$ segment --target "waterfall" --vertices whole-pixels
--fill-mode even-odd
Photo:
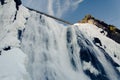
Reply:
[[[61,24],[54,20],[50,18],[40,14],[33,11],[30,11],[30,16],[27,21],[25,30],[23,34],[22,43],[22,48],[23,52],[27,54],[29,59],[27,64],[26,67],[27,70],[29,74],[31,80],[114,80],[119,80],[120,76],[120,72],[116,69],[116,66],[114,66],[114,62],[116,64],[109,55],[104,49],[100,47],[95,45],[95,44],[88,35],[83,32],[83,31],[78,28],[81,26],[74,26],[76,25],[70,26],[66,26]],[[108,67],[109,65],[109,69]]]
[[[16,9],[14,0],[6,0],[4,5],[0,5],[0,60],[0,80],[119,80],[120,78],[120,45],[114,41],[104,35],[100,33],[100,29],[96,26],[91,24],[79,23],[77,23],[73,25],[65,25],[58,22],[53,19],[55,19],[63,22],[67,22],[66,21],[59,19],[49,15],[44,15],[40,13],[37,11],[29,9],[29,10],[25,7],[21,5],[17,6],[17,9]]]

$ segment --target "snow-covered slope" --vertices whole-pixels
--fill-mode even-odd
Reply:
[[[101,29],[96,26],[89,24],[78,24],[78,23],[71,26],[65,26],[61,24],[50,18],[40,14],[34,11],[31,11],[25,8],[24,6],[20,5],[18,10],[16,9],[14,0],[6,0],[7,4],[1,5],[0,6],[0,60],[0,80],[119,80],[120,78],[120,44],[119,44],[112,40],[107,37],[104,34],[100,33]]]
[[[14,48],[8,51],[2,51],[2,55],[0,55],[0,80],[27,80],[27,74],[26,76],[27,73],[25,67],[24,63],[25,65],[26,56],[21,50],[17,48]]]
[[[81,22],[81,24],[78,23],[73,25],[81,26],[78,28],[93,41],[94,37],[95,37],[99,38],[102,44],[101,48],[103,48],[112,58],[113,59],[119,64],[120,64],[120,44],[117,43],[111,39],[107,37],[106,36],[107,33],[103,34],[105,33],[101,33],[102,29],[97,27],[97,26],[91,24],[87,24],[86,22],[86,24],[82,24]]]
[[[0,6],[0,80],[27,80],[28,78],[28,74],[26,70],[25,63],[27,59],[27,54],[26,56],[20,48],[20,40],[18,40],[18,30],[22,30],[21,31],[24,29],[26,20],[25,17],[26,19],[29,15],[29,13],[27,9],[21,5],[19,8],[19,11],[16,10],[15,4],[14,0],[5,0],[5,3],[7,4],[1,5]]]

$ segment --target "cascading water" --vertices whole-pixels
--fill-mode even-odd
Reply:
[[[89,24],[85,24],[77,23],[71,26],[66,26],[59,23],[52,19],[34,11],[29,10],[23,6],[21,5],[21,1],[19,0],[1,0],[6,2],[4,4],[0,0],[0,56],[0,80],[119,80],[120,78],[120,44],[117,43],[112,40],[101,33],[100,34],[100,29],[96,26]]]
[[[22,40],[22,50],[27,54],[29,59],[26,67],[28,72],[31,79],[32,80],[114,80],[119,80],[120,78],[120,72],[116,69],[119,65],[112,60],[112,59],[104,49],[94,44],[90,38],[81,30],[79,30],[78,26],[70,26],[68,27],[58,23],[52,19],[40,14],[33,11],[30,11],[30,16],[27,21],[26,26],[25,32],[24,32]],[[118,66],[113,65],[115,64],[118,65]],[[109,65],[109,69],[108,67]]]
[[[69,48],[69,44],[67,44],[67,36],[66,32],[67,28],[66,29],[64,25],[59,24],[51,19],[44,16],[40,19],[41,14],[36,14],[33,12],[32,11],[31,16],[28,20],[28,23],[26,24],[26,28],[22,42],[23,46],[22,49],[23,47],[24,53],[25,51],[28,55],[29,57],[29,62],[27,68],[30,74],[32,80],[67,80],[65,79],[71,80],[76,79],[74,80],[79,80],[81,76],[83,79],[84,80],[88,80],[87,76],[86,76],[82,70],[82,69],[78,71],[73,68],[73,61],[70,61],[74,59],[76,60],[75,62],[79,63],[80,61],[77,59],[74,58],[78,57],[72,56],[76,54],[73,54],[69,53],[68,46]],[[79,68],[77,69],[82,68],[79,66],[75,66]],[[77,50],[77,42],[75,46]],[[76,43],[75,42],[74,40],[72,44]],[[73,37],[75,37],[74,35]],[[77,52],[76,50],[75,52]],[[34,23],[31,23],[32,22]],[[31,26],[33,27],[30,27]],[[73,76],[70,76],[71,75]]]

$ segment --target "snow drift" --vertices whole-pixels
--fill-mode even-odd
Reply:
[[[119,80],[120,78],[120,45],[114,41],[104,35],[104,34],[100,33],[101,29],[96,26],[89,24],[79,24],[77,23],[71,26],[65,26],[50,18],[40,14],[34,11],[31,11],[25,8],[24,6],[20,5],[18,10],[17,8],[16,10],[15,2],[12,0],[5,0],[8,2],[5,4],[0,6],[0,59],[0,80]]]

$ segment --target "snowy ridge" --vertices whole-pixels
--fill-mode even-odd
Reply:
[[[44,15],[42,15],[34,11],[27,10],[24,6],[20,5],[18,11],[15,6],[15,2],[12,0],[6,0],[7,4],[1,5],[0,6],[0,40],[0,74],[0,80],[82,80],[119,80],[120,78],[120,45],[118,44],[114,41],[110,39],[105,35],[100,33],[101,29],[93,25],[89,24],[79,24],[77,23],[71,26],[65,26],[48,17]],[[22,33],[22,36],[20,32],[19,34],[19,29]]]

